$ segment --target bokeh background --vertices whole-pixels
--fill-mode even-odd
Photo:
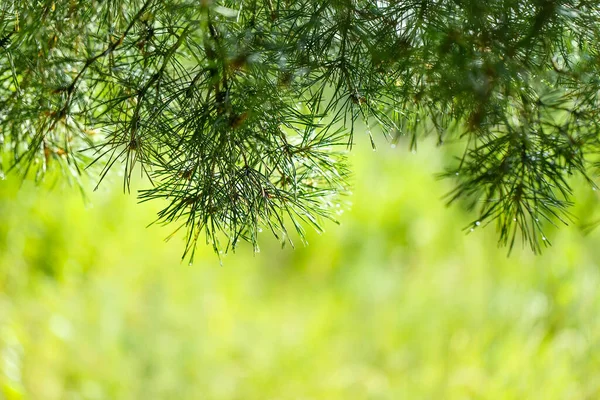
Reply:
[[[576,225],[548,232],[553,245],[538,257],[518,245],[509,258],[505,248],[498,248],[493,227],[480,227],[467,236],[462,229],[477,217],[458,206],[446,207],[441,199],[452,184],[434,177],[444,166],[442,153],[431,144],[423,144],[416,153],[383,145],[374,153],[365,142],[355,148],[350,157],[354,173],[353,194],[340,200],[340,227],[329,222],[323,235],[308,233],[309,246],[283,249],[265,232],[258,255],[247,245],[224,257],[222,266],[209,246],[201,246],[192,266],[180,261],[184,238],[163,242],[174,227],[145,226],[153,220],[159,204],[136,204],[135,196],[123,194],[118,176],[84,197],[77,189],[48,184],[36,187],[13,176],[0,182],[0,399],[19,399],[437,399],[600,399],[600,228],[585,236]],[[593,221],[597,201],[591,188],[575,182],[579,189],[574,215],[581,222]]]

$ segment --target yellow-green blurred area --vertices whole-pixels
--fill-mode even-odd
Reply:
[[[184,245],[181,235],[165,244],[164,239],[175,227],[145,226],[153,221],[160,204],[136,204],[135,196],[123,194],[117,177],[84,200],[76,188],[38,188],[13,176],[0,184],[0,398],[14,399],[374,399],[600,399],[600,230],[584,236],[574,226],[548,231],[553,244],[539,257],[518,245],[509,258],[506,249],[497,247],[493,226],[466,235],[462,229],[477,216],[454,206],[447,208],[442,199],[452,183],[436,180],[435,173],[444,169],[439,149],[423,145],[416,154],[386,146],[373,153],[365,142],[351,152],[354,193],[341,201],[340,227],[329,222],[323,235],[308,234],[309,245],[283,249],[264,230],[260,253],[254,255],[249,245],[223,258],[223,267],[210,247],[202,245],[192,266],[180,261]],[[575,217],[589,217],[594,194],[589,188],[578,200]]]

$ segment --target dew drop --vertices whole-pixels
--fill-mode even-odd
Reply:
[[[473,232],[474,230],[474,228],[472,228],[471,227],[470,232]]]
[[[411,152],[412,154],[416,154],[417,153],[416,150],[412,150]]]
[[[515,218],[513,218],[513,221],[516,222],[518,220]]]
[[[456,172],[455,175],[458,176],[459,176],[459,172]]]
[[[546,241],[547,240],[545,236],[543,236],[542,239],[544,241]]]
[[[480,226],[481,222],[480,221],[476,221],[475,224],[476,226]]]
[[[596,191],[597,189],[594,185],[592,188],[593,191]],[[3,179],[3,175],[0,175],[0,179]]]
[[[396,144],[394,143],[392,143],[390,147],[393,149],[396,148]]]
[[[258,230],[259,233],[264,231],[263,230],[263,229],[259,227]]]

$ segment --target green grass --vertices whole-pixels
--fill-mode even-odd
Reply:
[[[193,266],[180,262],[182,239],[164,242],[172,227],[143,227],[153,220],[156,204],[135,205],[135,197],[121,194],[118,182],[90,195],[87,206],[76,190],[34,188],[27,183],[18,191],[15,177],[0,183],[0,398],[8,399],[506,399],[600,399],[600,231],[584,237],[573,226],[550,233],[554,245],[538,257],[517,247],[509,259],[505,248],[498,249],[493,226],[465,235],[461,229],[474,218],[457,207],[446,208],[441,199],[451,183],[436,181],[433,174],[442,168],[438,150],[425,146],[416,154],[383,148],[374,154],[363,144],[353,152],[355,193],[341,202],[352,201],[352,208],[339,216],[342,225],[327,224],[324,235],[309,234],[310,246],[282,250],[265,232],[260,253],[253,255],[250,246],[241,246],[237,253],[224,257],[222,268],[209,246],[202,247]],[[574,214],[587,218],[595,195],[586,190]]]

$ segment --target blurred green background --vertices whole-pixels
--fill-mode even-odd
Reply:
[[[123,195],[118,177],[84,199],[76,189],[35,187],[12,177],[0,183],[0,398],[9,399],[587,399],[600,399],[600,229],[584,237],[575,226],[549,232],[554,245],[538,257],[519,247],[508,258],[506,249],[497,247],[493,226],[465,235],[462,228],[475,218],[456,206],[447,209],[441,199],[452,183],[434,179],[443,166],[440,150],[425,144],[416,154],[383,146],[373,153],[366,142],[353,149],[350,159],[355,173],[353,195],[342,200],[341,226],[327,223],[324,235],[309,234],[309,246],[282,250],[265,232],[260,253],[254,255],[248,245],[219,261],[209,246],[201,248],[192,267],[180,261],[184,239],[163,241],[174,227],[145,226],[153,220],[159,204],[136,204],[135,196]],[[585,220],[596,203],[590,188],[581,192],[574,214]]]

